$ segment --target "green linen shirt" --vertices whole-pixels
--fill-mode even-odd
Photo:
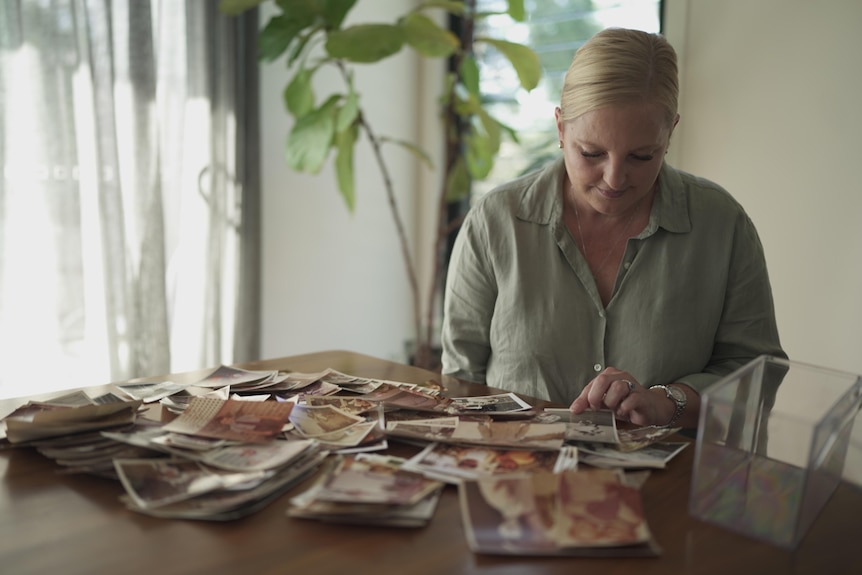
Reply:
[[[469,212],[455,242],[446,283],[442,340],[444,374],[568,405],[594,376],[609,366],[628,371],[644,386],[681,382],[699,391],[761,354],[786,357],[780,345],[772,296],[762,245],[752,222],[739,204],[719,185],[664,165],[660,172],[657,190],[646,229],[628,241],[610,302],[604,308],[589,268],[564,222],[561,186],[564,170],[562,157],[541,170],[509,182],[480,198]]]

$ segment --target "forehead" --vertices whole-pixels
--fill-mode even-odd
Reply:
[[[653,104],[631,104],[633,105],[614,106],[602,108],[588,112],[564,123],[564,132],[567,138],[571,138],[581,143],[589,144],[610,149],[617,148],[635,149],[665,143],[670,129],[660,108]]]

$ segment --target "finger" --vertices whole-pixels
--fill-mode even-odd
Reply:
[[[570,411],[576,414],[581,413],[585,411],[589,408],[589,401],[584,397],[580,396],[574,400],[570,406]]]
[[[602,409],[606,407],[604,402],[607,391],[607,384],[603,385],[594,379],[594,383],[586,396],[590,406],[593,409]]]
[[[591,407],[589,402],[588,395],[592,386],[592,381],[588,383],[575,400],[574,400],[570,406],[570,410],[576,413],[581,413]]]
[[[604,398],[604,403],[611,409],[615,409],[619,407],[626,398],[628,398],[637,386],[629,379],[619,379],[612,381]]]

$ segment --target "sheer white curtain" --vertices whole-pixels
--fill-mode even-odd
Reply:
[[[0,154],[3,168],[0,195],[0,396],[11,396],[71,385],[86,385],[254,359],[257,351],[258,206],[256,152],[256,119],[255,14],[238,19],[219,15],[214,1],[150,0],[12,0],[0,4]]]

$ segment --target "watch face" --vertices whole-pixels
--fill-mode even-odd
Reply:
[[[666,389],[667,393],[677,402],[686,402],[686,396],[684,392],[680,389],[669,385]]]

